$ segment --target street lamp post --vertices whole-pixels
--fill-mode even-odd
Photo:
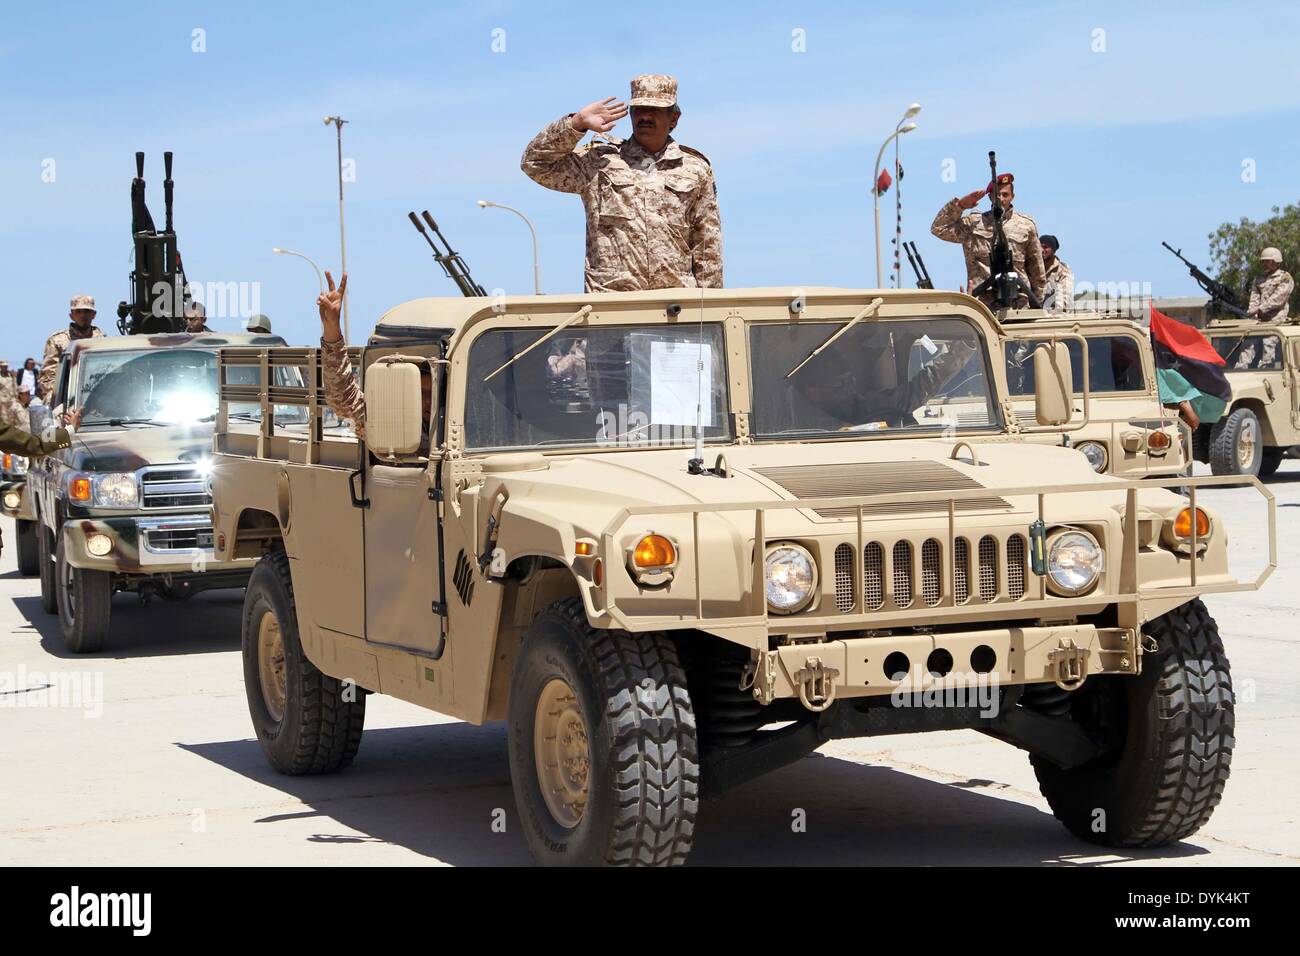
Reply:
[[[911,103],[894,131],[881,146],[876,159],[872,185],[874,200],[874,214],[877,288],[883,288],[881,249],[879,201],[879,180],[881,159],[888,145],[900,136],[917,128],[917,123],[907,122],[921,111],[920,103]]]
[[[500,208],[514,213],[522,219],[529,228],[532,239],[535,294],[541,296],[539,255],[536,231],[531,221],[520,211],[509,206],[486,200],[477,200],[477,205],[481,208]]]
[[[338,184],[340,233],[341,265],[341,270],[344,275],[347,271],[344,220],[343,164],[341,137],[342,127],[348,121],[338,116],[328,116],[324,118],[325,125],[336,125],[337,141]],[[347,295],[345,290],[342,305],[343,331],[345,342],[349,341],[348,306]]]
[[[272,252],[278,254],[297,257],[302,259],[309,263],[315,271],[317,275],[319,288],[322,293],[326,291],[320,268],[312,259],[301,253],[279,247],[273,247]]]

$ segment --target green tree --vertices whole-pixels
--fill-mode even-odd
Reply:
[[[1258,260],[1259,253],[1268,246],[1279,248],[1283,256],[1282,268],[1295,277],[1300,271],[1300,204],[1292,204],[1282,208],[1274,206],[1270,217],[1262,222],[1256,222],[1244,217],[1235,223],[1225,223],[1209,235],[1212,270],[1217,273],[1217,279],[1244,296],[1241,303],[1246,304],[1251,282],[1262,273]],[[1291,316],[1300,315],[1300,284],[1290,299],[1289,312]]]

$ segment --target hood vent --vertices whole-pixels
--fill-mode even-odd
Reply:
[[[826,465],[794,465],[751,469],[753,473],[775,483],[796,499],[886,496],[909,492],[960,491],[983,488],[976,480],[949,466],[935,461],[870,462]],[[863,514],[877,516],[947,512],[944,501],[913,504],[905,501],[872,505],[869,500],[863,502]],[[959,513],[994,510],[1010,510],[1011,504],[999,496],[989,495],[955,501],[955,510]],[[856,506],[813,510],[820,516],[826,518],[846,518],[856,516]]]

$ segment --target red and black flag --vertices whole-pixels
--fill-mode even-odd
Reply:
[[[1169,405],[1189,400],[1203,424],[1210,424],[1218,420],[1231,401],[1232,389],[1224,371],[1225,361],[1200,331],[1189,325],[1177,321],[1160,312],[1152,305],[1150,309],[1150,326],[1161,401]]]

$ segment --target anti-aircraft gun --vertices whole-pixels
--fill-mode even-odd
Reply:
[[[131,186],[132,231],[134,246],[134,268],[131,274],[131,300],[118,303],[118,330],[123,335],[180,332],[184,330],[184,309],[190,298],[173,224],[173,208],[172,151],[164,153],[164,177],[165,229],[157,230],[145,201],[144,152],[136,152],[136,175]]]
[[[992,189],[991,193],[994,232],[990,255],[990,276],[970,293],[977,299],[991,292],[995,309],[1010,309],[1015,307],[1019,294],[1025,294],[1032,309],[1042,309],[1042,303],[1035,295],[1026,279],[1016,271],[1011,248],[1005,234],[1003,221],[1007,212],[1001,202],[997,185],[998,178],[995,151],[989,151]]]

